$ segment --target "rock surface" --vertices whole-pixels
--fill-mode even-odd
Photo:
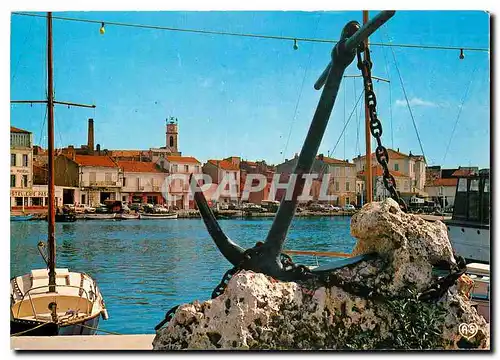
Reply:
[[[326,281],[282,282],[262,274],[249,271],[240,271],[229,282],[224,294],[212,300],[181,305],[167,325],[158,331],[153,343],[153,350],[207,349],[426,349],[489,348],[489,325],[453,285],[437,302],[423,302],[416,299],[416,294],[428,288],[432,279],[432,264],[443,262],[451,264],[455,262],[444,224],[439,222],[429,223],[413,215],[403,213],[391,198],[381,203],[368,204],[352,218],[351,231],[358,240],[354,251],[359,254],[377,251],[378,257],[333,271]],[[467,340],[459,334],[458,328],[461,323],[477,324],[478,332]]]

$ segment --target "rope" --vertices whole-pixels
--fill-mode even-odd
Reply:
[[[465,92],[461,100],[461,102],[455,123],[447,146],[443,160],[443,166],[446,159],[449,148],[455,132],[456,127],[458,123],[462,110],[465,101],[467,96],[470,89],[470,87],[474,79],[474,75],[478,67],[479,66],[476,66],[473,71],[471,75],[471,77]]]
[[[16,77],[20,61],[23,56],[24,52],[24,47],[27,41],[27,40],[31,33],[32,25],[34,23],[30,23],[30,27],[29,28],[28,33],[25,38],[23,42],[23,44],[21,48],[22,49],[13,71],[12,83],[13,83]]]
[[[262,35],[247,33],[239,33],[219,31],[209,30],[191,29],[149,25],[118,22],[113,22],[98,20],[83,19],[59,16],[52,16],[52,20],[58,20],[78,22],[97,24],[101,25],[101,24],[126,27],[137,28],[160,30],[173,31],[189,33],[220,35],[243,37],[253,38],[308,42],[337,44],[338,40],[312,38],[295,37],[291,37],[272,35]],[[457,47],[452,46],[430,45],[402,44],[382,43],[370,43],[370,46],[379,46],[392,47],[411,48],[435,50],[449,50],[460,51],[458,50],[468,51],[489,52],[489,48],[480,48],[463,46]],[[23,16],[38,17],[46,18],[46,15],[18,12],[12,12],[13,15]]]
[[[76,325],[87,328],[101,332],[103,332],[115,335],[124,335],[116,332],[115,332],[99,329],[97,328],[82,324],[73,324]]]
[[[364,93],[364,90],[363,90],[357,100],[352,112],[351,113],[338,139],[332,151],[328,153],[330,153],[333,154],[344,132],[352,117],[353,113],[357,110],[357,106]]]
[[[20,336],[21,335],[37,329],[40,328],[45,325],[49,324],[49,322],[45,322],[45,323],[40,324],[35,327],[29,329],[13,334],[11,334],[11,338],[12,337]]]
[[[394,49],[391,48],[392,53],[394,61],[394,62],[398,75],[402,88],[403,92],[412,121],[417,137],[422,154],[425,160],[425,155],[424,151],[420,137],[412,111],[410,105],[409,101],[403,81],[397,62],[395,55]]]

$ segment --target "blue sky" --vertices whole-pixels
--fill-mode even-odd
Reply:
[[[56,106],[56,146],[86,144],[88,117],[95,118],[96,142],[109,149],[146,149],[165,145],[165,117],[176,116],[179,120],[179,145],[183,154],[197,157],[200,161],[234,155],[249,159],[278,163],[300,151],[320,95],[312,86],[329,60],[332,44],[298,42],[299,49],[295,51],[291,41],[256,39],[107,26],[105,35],[99,35],[99,25],[54,20],[54,62],[56,99],[61,100],[96,104],[96,110]],[[459,51],[409,49],[395,48],[394,52],[404,83],[428,163],[447,167],[468,166],[490,167],[490,112],[489,53],[465,51],[465,60],[459,60]],[[338,39],[342,27],[350,20],[362,20],[362,12],[71,12],[54,14],[90,19],[188,28],[289,36]],[[372,36],[370,41],[489,48],[489,14],[476,11],[399,11],[382,30]],[[45,97],[46,19],[12,15],[11,30],[11,99],[40,99]],[[375,83],[379,116],[383,124],[383,143],[405,152],[421,153],[390,49],[373,46],[372,51],[373,75],[391,79],[391,84]],[[362,88],[362,79],[345,79],[320,148],[325,154],[332,150]],[[11,105],[11,124],[32,131],[35,143],[46,147],[45,107],[38,105]],[[364,149],[363,111],[359,106],[346,131],[333,153],[333,157],[351,159]],[[445,162],[444,156],[465,90],[473,79]],[[354,61],[345,74],[360,74]]]

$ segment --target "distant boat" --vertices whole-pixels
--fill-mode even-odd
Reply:
[[[56,214],[55,217],[55,221],[58,222],[75,222],[77,218],[76,217],[74,213],[64,213],[62,214]]]
[[[118,218],[116,213],[87,213],[89,214],[85,214],[85,219],[88,220],[105,220]]]
[[[122,213],[119,218],[123,220],[138,219],[140,218],[140,215],[138,214],[128,214]]]
[[[15,216],[11,215],[10,220],[11,221],[28,221],[33,219],[35,217],[32,215],[17,215]]]
[[[140,214],[140,219],[146,220],[155,219],[177,219],[178,217],[177,213],[173,214],[146,214],[142,213],[144,214]]]

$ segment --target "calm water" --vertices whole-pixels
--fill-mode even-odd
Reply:
[[[219,282],[222,276],[232,265],[222,257],[209,236],[201,219],[179,219],[148,221],[133,220],[119,221],[78,221],[74,223],[56,223],[57,255],[57,266],[88,273],[96,280],[103,294],[110,317],[107,321],[101,319],[100,328],[125,334],[154,333],[154,326],[162,320],[165,314],[171,307],[180,303],[209,299],[213,289]],[[349,232],[349,217],[326,217],[310,219],[294,218],[285,249],[351,252],[355,242]],[[39,240],[46,241],[47,223],[43,221],[11,222],[11,277],[27,273],[33,268],[41,268],[45,266],[36,246]],[[220,224],[230,238],[247,248],[264,239],[273,219],[257,219],[253,220],[221,220]],[[309,264],[315,264],[314,258],[295,256],[294,261]],[[318,258],[320,265],[328,258]]]

